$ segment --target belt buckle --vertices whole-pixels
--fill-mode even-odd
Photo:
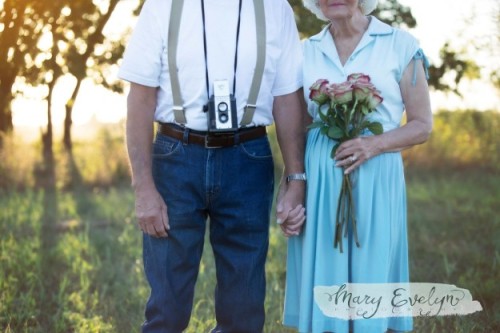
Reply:
[[[205,148],[210,149],[222,148],[223,146],[220,145],[216,146],[211,144],[210,141],[211,136],[207,134],[207,135],[204,136],[204,140],[205,144],[204,143]]]

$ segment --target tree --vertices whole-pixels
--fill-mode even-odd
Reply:
[[[383,21],[393,26],[401,26],[409,28],[416,26],[416,21],[411,12],[410,8],[401,4],[396,0],[387,0],[380,3],[376,10],[372,14]],[[319,32],[326,23],[326,22],[320,20],[313,14],[303,6],[303,0],[288,0],[294,11],[296,21],[300,34],[304,37],[309,37]]]
[[[450,45],[447,43],[440,49],[440,54],[441,64],[439,65],[434,64],[429,67],[429,85],[436,90],[446,92],[450,91],[460,96],[462,96],[459,90],[459,83],[463,78],[476,79],[480,77],[479,68],[475,62],[468,59],[465,52],[458,52],[451,49]]]
[[[123,51],[123,41],[108,41],[103,34],[103,29],[120,0],[112,0],[96,2],[91,0],[74,1],[68,0],[34,1],[20,0],[22,1],[6,0],[0,13],[0,134],[13,130],[10,106],[17,92],[13,88],[17,80],[25,85],[47,87],[48,123],[46,134],[47,142],[51,141],[52,131],[51,111],[52,93],[56,83],[61,76],[69,74],[75,77],[76,84],[70,98],[66,104],[66,114],[64,130],[64,143],[66,148],[71,149],[71,130],[73,105],[78,95],[83,79],[91,76],[96,82],[116,91],[121,91],[124,87],[118,82],[108,82],[103,68],[117,62]],[[49,45],[40,45],[42,37]]]
[[[36,86],[43,86],[47,88],[47,127],[46,131],[42,133],[42,146],[43,164],[37,170],[45,188],[52,189],[55,185],[55,174],[54,157],[52,145],[53,139],[52,108],[52,99],[55,85],[57,81],[64,73],[63,60],[58,55],[58,51],[59,45],[53,42],[46,45],[41,44],[41,38],[51,35],[53,40],[53,36],[62,33],[59,27],[61,21],[60,16],[66,14],[65,10],[68,0],[55,0],[47,2],[42,6],[38,6],[34,4],[28,7],[30,16],[26,18],[26,21],[41,29],[35,46],[32,50],[31,54],[25,56],[25,66],[21,68],[17,69],[17,75],[22,78],[25,84]]]
[[[72,93],[65,106],[66,110],[64,125],[64,131],[63,142],[66,149],[71,150],[72,142],[71,137],[72,115],[73,107],[80,90],[82,81],[88,77],[92,77],[96,83],[115,91],[121,92],[123,87],[119,82],[113,83],[109,83],[103,73],[102,68],[110,64],[114,64],[121,56],[124,49],[123,42],[108,42],[103,34],[103,30],[110,17],[120,0],[110,0],[105,9],[96,5],[90,0],[86,1],[74,1],[70,6],[71,13],[68,17],[68,19],[65,29],[67,37],[69,31],[73,32],[70,38],[65,38],[56,42],[64,42],[67,47],[65,54],[66,65],[68,66],[68,72],[76,78],[76,84]]]
[[[29,84],[34,85],[44,85],[48,86],[47,103],[51,106],[52,91],[59,78],[66,74],[75,77],[76,83],[72,90],[71,95],[65,104],[65,113],[63,144],[69,152],[72,146],[71,133],[73,108],[81,87],[82,82],[85,78],[90,77],[99,84],[104,85],[109,88],[119,91],[122,87],[119,82],[112,84],[107,83],[102,70],[111,60],[114,64],[123,51],[123,46],[107,41],[102,31],[120,0],[109,0],[107,4],[101,2],[96,4],[91,0],[78,1],[56,0],[59,4],[51,10],[52,17],[48,20],[45,33],[50,39],[51,48],[45,52],[50,53],[42,63],[29,67],[23,74],[30,77]],[[52,123],[49,110],[47,110],[48,118],[47,136],[51,136]],[[51,82],[47,82],[47,73],[52,74],[48,77]],[[52,140],[47,137],[47,143]]]
[[[43,25],[39,25],[40,13],[44,12],[48,5],[52,5],[52,1],[20,0],[4,0],[1,8],[0,15],[0,134],[10,132],[13,128],[11,107],[11,103],[14,98],[16,93],[13,89],[14,84],[21,70],[27,66],[35,57],[38,51],[37,44],[43,32]]]

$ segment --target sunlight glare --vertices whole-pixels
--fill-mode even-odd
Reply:
[[[48,28],[45,28],[37,44],[37,46],[40,50],[45,51],[49,51],[52,46],[53,41],[52,34]]]

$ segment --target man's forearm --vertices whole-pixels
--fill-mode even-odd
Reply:
[[[304,172],[304,156],[306,129],[306,121],[304,115],[302,96],[302,90],[298,90],[297,92],[290,94],[276,97],[273,108],[273,113],[276,129],[276,134],[284,162],[286,174],[299,173]]]
[[[306,127],[307,122],[305,116],[304,105],[302,95],[302,89],[292,94],[276,97],[273,107],[273,114],[276,126],[276,132],[285,167],[283,178],[291,174],[304,172],[304,158]],[[305,191],[305,182],[301,181],[293,181],[289,183],[282,179],[278,195],[276,209],[276,215],[277,221],[286,236],[293,236],[299,234],[305,219],[304,199]]]
[[[126,129],[127,145],[128,154],[132,172],[132,184],[136,190],[143,188],[148,188],[153,185],[152,170],[152,153],[151,148],[152,144],[153,130],[154,113],[156,102],[156,93],[154,88],[132,85],[128,98],[128,105]]]

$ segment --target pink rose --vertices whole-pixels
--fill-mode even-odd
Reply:
[[[359,73],[352,73],[347,77],[347,81],[349,81],[353,83],[361,83],[359,82],[369,83],[371,80],[369,76],[365,74]]]
[[[347,81],[340,84],[331,84],[329,88],[328,93],[332,102],[335,104],[345,104],[351,102],[353,99],[353,88],[351,83]]]
[[[309,98],[314,101],[321,106],[327,102],[329,97],[327,92],[328,88],[328,80],[323,79],[319,79],[310,87],[310,91]]]
[[[383,100],[383,98],[378,94],[379,92],[375,90],[375,92],[366,99],[367,105],[370,110],[374,110]]]
[[[371,83],[367,82],[357,82],[353,84],[353,86],[354,96],[358,102],[365,101],[369,96],[373,95],[374,86]]]

